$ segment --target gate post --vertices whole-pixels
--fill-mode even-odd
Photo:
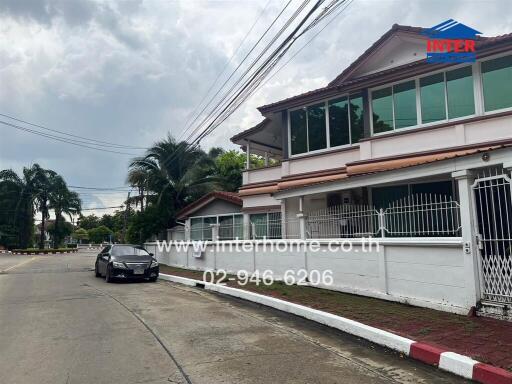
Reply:
[[[478,245],[476,241],[476,226],[473,194],[472,185],[474,181],[474,175],[469,169],[452,172],[452,176],[457,182],[459,194],[460,206],[461,230],[462,235],[464,259],[465,293],[467,308],[474,307],[481,298],[481,284],[479,262],[479,252]]]

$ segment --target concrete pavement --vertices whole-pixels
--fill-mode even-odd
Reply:
[[[333,383],[464,383],[461,379],[416,362],[401,358],[395,354],[334,330],[266,308],[199,290],[164,282],[135,284],[128,283],[110,284],[94,277],[92,270],[95,252],[82,252],[74,254],[27,257],[0,254],[0,291],[0,382],[12,384],[53,383]]]

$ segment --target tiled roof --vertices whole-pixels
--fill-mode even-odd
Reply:
[[[213,191],[203,196],[197,200],[178,211],[176,217],[178,218],[182,218],[186,216],[205,205],[214,200],[219,199],[230,202],[234,204],[242,206],[242,200],[239,196],[239,194],[235,192],[217,191]]]
[[[243,131],[230,138],[231,142],[235,143],[235,141],[242,139],[247,136],[253,133],[255,133],[265,128],[271,121],[269,118],[266,118],[254,126]]]

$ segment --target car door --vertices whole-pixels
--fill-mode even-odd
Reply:
[[[98,267],[100,274],[105,274],[109,259],[109,252],[111,248],[111,246],[107,246],[99,253],[97,258],[98,262]]]

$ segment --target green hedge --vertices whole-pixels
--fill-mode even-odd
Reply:
[[[28,248],[26,249],[13,249],[12,252],[14,253],[18,253],[37,254],[35,253],[44,254],[51,254],[69,252],[74,252],[75,250],[68,248],[48,249]]]

